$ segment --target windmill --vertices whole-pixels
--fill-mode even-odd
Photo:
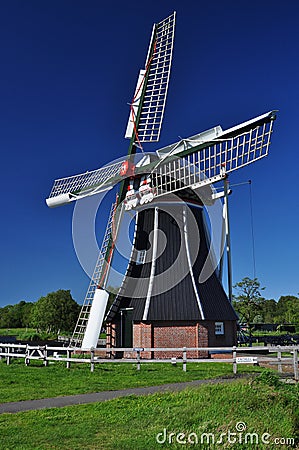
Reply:
[[[127,157],[96,170],[55,181],[47,202],[48,207],[56,207],[106,191],[119,183],[119,193],[112,206],[99,255],[71,342],[75,347],[85,349],[96,347],[98,338],[103,322],[109,294],[105,289],[123,214],[136,213],[134,238],[129,263],[117,296],[106,317],[109,330],[109,345],[151,347],[162,342],[158,337],[171,329],[170,339],[177,342],[173,336],[180,334],[184,328],[194,339],[188,346],[197,347],[206,337],[206,345],[216,342],[233,343],[235,334],[236,315],[223,289],[217,265],[210,249],[210,231],[204,216],[204,207],[213,203],[223,196],[227,219],[227,203],[228,189],[226,180],[229,173],[254,162],[268,154],[275,112],[271,111],[225,131],[219,126],[174,143],[154,152],[144,154],[142,144],[159,141],[169,81],[174,41],[175,12],[164,20],[154,25],[144,69],[140,71],[133,99],[130,106],[130,114],[125,137],[131,139]],[[194,234],[198,234],[200,242],[200,251],[193,256],[191,244]],[[224,193],[216,194],[213,184],[224,180]],[[229,330],[225,339],[220,341],[216,338],[224,335],[224,324]],[[211,327],[213,327],[216,341],[212,339]],[[201,342],[194,337],[201,334]],[[226,234],[229,239],[229,231],[226,225]]]

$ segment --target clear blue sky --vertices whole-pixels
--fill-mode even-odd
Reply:
[[[173,67],[160,143],[144,149],[150,151],[219,124],[227,128],[273,109],[279,110],[268,158],[231,175],[232,184],[252,179],[253,205],[257,277],[266,288],[265,297],[278,299],[280,295],[298,294],[298,223],[299,219],[298,188],[299,149],[297,141],[299,93],[298,83],[299,77],[299,4],[294,1],[281,2],[239,1],[141,1],[113,2],[67,0],[35,1],[14,0],[1,3],[0,24],[0,99],[1,213],[0,230],[1,248],[0,271],[1,275],[0,306],[16,303],[21,300],[35,301],[41,296],[58,289],[70,289],[74,298],[81,303],[89,282],[76,257],[71,236],[73,205],[51,210],[44,204],[54,179],[99,167],[110,160],[126,154],[128,143],[123,137],[138,70],[143,66],[153,23],[161,20],[176,9],[177,17]],[[252,249],[248,185],[235,188],[230,199],[234,282],[253,274]]]

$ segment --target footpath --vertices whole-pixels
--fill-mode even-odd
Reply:
[[[195,387],[206,384],[228,383],[245,376],[240,375],[235,377],[198,380],[187,382],[164,384],[164,385],[117,390],[83,394],[64,396],[52,398],[46,398],[34,400],[29,400],[13,402],[9,402],[0,404],[0,414],[9,413],[15,413],[33,410],[62,407],[107,401],[113,399],[132,395],[137,396],[148,395],[160,392],[174,392],[183,390],[190,387]]]

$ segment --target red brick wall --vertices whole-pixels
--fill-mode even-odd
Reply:
[[[198,347],[209,347],[209,333],[207,325],[206,327],[206,322],[202,322],[204,323],[198,323],[197,325],[198,343]],[[200,351],[198,351],[198,357],[201,358],[208,358],[209,355],[208,352]]]
[[[114,323],[107,323],[106,328],[106,347],[115,347],[116,345],[116,324]]]
[[[109,348],[115,348],[116,346],[116,340],[117,328],[117,324],[113,323],[107,323],[106,326],[106,347]],[[115,352],[110,352],[112,353],[106,353],[104,357],[111,358],[115,356]]]
[[[154,348],[193,347],[198,347],[197,330],[197,323],[186,323],[182,324],[175,322],[166,322],[160,323],[153,324],[154,332]],[[155,352],[154,355],[155,358],[169,358],[173,357],[182,358],[182,352],[174,352]],[[193,357],[197,357],[197,351],[192,352],[188,352],[187,356],[191,358]]]
[[[133,326],[133,347],[136,348],[150,348],[154,347],[153,342],[153,331],[152,333],[153,325],[150,323],[144,323],[140,322],[142,323],[134,323]],[[144,358],[151,358],[154,356],[149,352],[141,352],[141,357]]]

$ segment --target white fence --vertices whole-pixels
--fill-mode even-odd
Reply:
[[[198,362],[196,363],[206,362],[224,362],[232,364],[233,373],[237,374],[237,368],[239,364],[257,364],[264,363],[276,366],[281,374],[283,365],[291,366],[296,381],[299,381],[298,360],[298,356],[299,346],[275,346],[267,347],[263,346],[249,347],[232,347],[176,348],[104,348],[92,349],[77,356],[78,350],[71,347],[66,347],[38,346],[22,344],[18,344],[0,343],[0,359],[5,358],[8,365],[11,363],[12,358],[23,358],[26,365],[29,365],[31,360],[41,360],[46,367],[50,361],[56,361],[64,362],[69,370],[71,363],[85,363],[90,364],[91,371],[94,371],[95,364],[107,362],[114,363],[127,363],[129,362],[137,364],[137,370],[140,370],[141,363],[163,363],[168,362],[174,364],[177,362],[183,362],[183,371],[187,371],[187,363]],[[141,357],[144,352],[150,353],[154,352],[173,353],[174,351],[182,354],[180,358],[165,358],[145,359]],[[209,352],[220,356],[217,358],[193,358],[187,357],[187,352]],[[129,353],[133,357],[127,358],[115,359],[111,358],[112,353],[118,353],[116,352]],[[221,358],[221,354],[225,354],[230,357]],[[261,355],[260,352],[267,352],[269,355]],[[106,357],[96,355],[106,355]]]

